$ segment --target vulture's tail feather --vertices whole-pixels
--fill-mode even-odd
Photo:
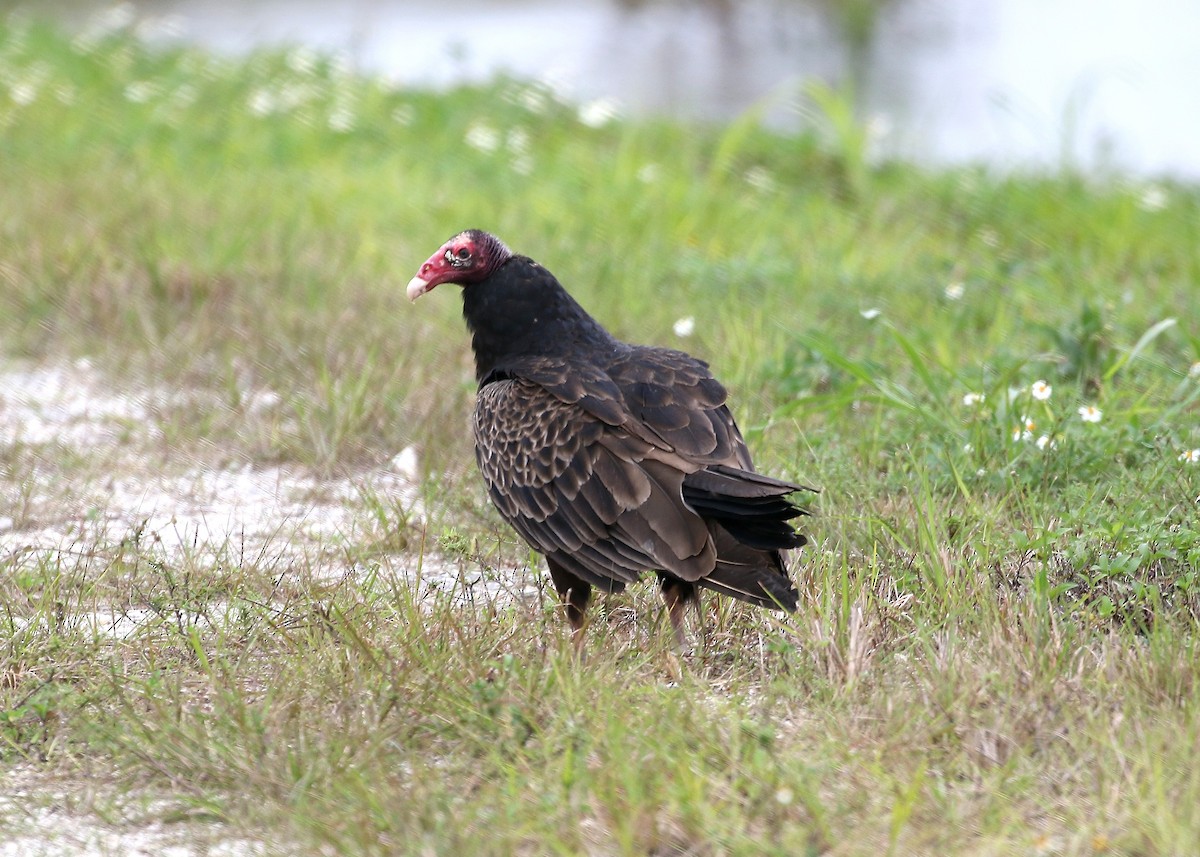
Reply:
[[[683,500],[701,517],[720,524],[738,542],[747,547],[765,551],[783,550],[803,546],[807,540],[793,530],[788,521],[808,513],[787,498],[796,491],[809,490],[803,486],[774,479],[749,471],[718,465],[687,475],[683,482]]]

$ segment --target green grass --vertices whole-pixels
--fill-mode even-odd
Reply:
[[[842,135],[775,137],[748,119],[720,129],[621,119],[593,129],[538,87],[509,81],[436,94],[394,89],[297,52],[223,60],[194,51],[150,53],[122,34],[75,45],[50,28],[11,21],[0,25],[0,333],[3,355],[51,364],[86,355],[120,380],[210,391],[221,407],[182,407],[157,414],[163,440],[146,451],[146,472],[181,461],[354,472],[418,443],[429,474],[427,532],[377,497],[381,542],[342,547],[374,573],[329,584],[297,568],[227,559],[165,567],[149,545],[100,542],[36,563],[0,555],[0,755],[52,784],[88,778],[101,817],[144,800],[148,816],[259,837],[285,853],[900,854],[1185,854],[1200,840],[1198,621],[1200,614],[1200,467],[1179,457],[1200,444],[1200,269],[1200,190],[1181,185],[869,164],[833,93],[824,96]],[[477,225],[545,264],[619,336],[683,346],[712,362],[764,469],[822,487],[796,569],[804,606],[789,619],[710,599],[698,648],[678,670],[650,588],[607,601],[588,634],[586,664],[575,664],[552,598],[461,601],[412,577],[425,547],[452,555],[479,576],[530,556],[483,505],[467,431],[473,373],[456,294],[447,287],[409,307],[402,286],[442,240]],[[5,505],[22,508],[47,470],[66,481],[105,466],[36,447],[0,448]],[[128,641],[95,634],[71,617],[121,606],[149,607],[160,619]],[[243,398],[248,387],[279,392],[280,408],[255,418]],[[693,315],[696,333],[680,341],[671,325]],[[1042,378],[1054,389],[1044,402],[1029,391]]]

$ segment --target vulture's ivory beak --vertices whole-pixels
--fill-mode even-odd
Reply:
[[[414,301],[431,288],[429,282],[419,277],[413,277],[409,282],[406,289],[406,295],[410,301]]]

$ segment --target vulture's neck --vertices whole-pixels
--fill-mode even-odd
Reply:
[[[556,357],[565,360],[604,360],[626,346],[614,338],[569,295],[550,272],[526,257],[514,256],[487,279],[463,288],[464,317],[472,335],[477,379],[480,383],[495,371],[504,371],[523,357]]]

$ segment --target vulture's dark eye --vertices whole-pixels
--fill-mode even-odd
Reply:
[[[468,249],[464,248],[460,248],[457,253],[459,259],[464,261],[470,257],[470,253]]]

